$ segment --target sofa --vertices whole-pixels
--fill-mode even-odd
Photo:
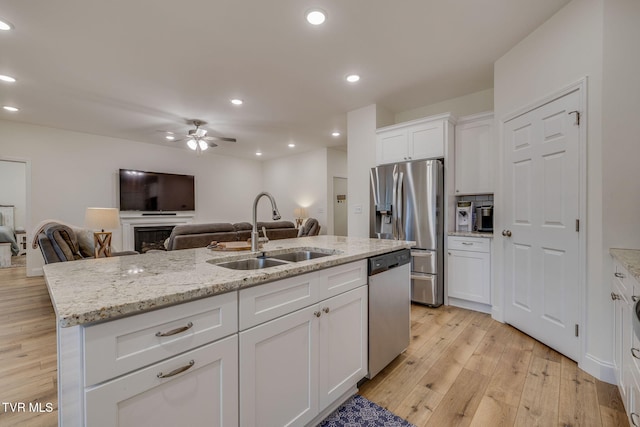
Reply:
[[[236,241],[246,241],[251,238],[252,224],[246,222],[234,223],[236,224],[225,223],[186,224],[175,226],[166,243],[166,250],[172,250],[205,247],[213,241],[223,242]],[[257,227],[261,237],[263,237],[263,226],[266,231],[266,237],[270,240],[274,240],[292,238],[298,237],[299,231],[291,221],[274,221],[272,222],[258,222]]]

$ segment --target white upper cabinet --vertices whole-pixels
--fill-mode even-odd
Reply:
[[[433,158],[440,158],[445,157],[446,143],[448,124],[451,119],[451,114],[444,114],[385,127],[377,130],[377,142],[376,153],[377,165],[406,161]]]
[[[493,176],[494,160],[494,152],[493,113],[484,113],[460,118],[455,129],[455,195],[474,194],[494,194]]]

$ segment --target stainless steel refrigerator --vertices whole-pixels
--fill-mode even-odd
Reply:
[[[380,166],[370,169],[371,185],[370,236],[376,238],[416,241],[416,246],[412,249],[411,278],[411,301],[435,307],[443,304],[444,265],[443,248],[444,212],[443,208],[444,198],[444,171],[442,161],[437,159],[406,162]]]

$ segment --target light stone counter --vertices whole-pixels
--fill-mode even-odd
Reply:
[[[252,257],[262,254],[253,252],[216,252],[204,248],[150,253],[136,255],[49,264],[44,266],[45,278],[60,327],[67,327],[106,320],[231,291],[275,280],[354,261],[413,246],[414,242],[331,236],[316,236],[272,241],[264,245],[261,252],[283,252],[316,248],[339,251],[337,254],[315,259],[256,270],[231,270],[206,261],[214,259],[223,262]]]
[[[630,249],[623,249],[611,248],[610,253],[614,259],[621,263],[624,268],[638,281],[640,281],[640,250]]]
[[[449,233],[448,231],[448,236],[472,237],[487,238],[493,238],[493,232],[463,232],[451,231]]]

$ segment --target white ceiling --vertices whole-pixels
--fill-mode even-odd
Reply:
[[[0,17],[14,24],[14,31],[0,33],[0,73],[17,77],[17,84],[0,83],[0,105],[15,105],[22,110],[16,114],[0,110],[0,118],[150,143],[170,144],[159,130],[187,133],[187,119],[204,119],[211,135],[237,137],[237,143],[223,143],[208,152],[256,159],[255,150],[262,150],[264,160],[320,147],[346,145],[346,112],[374,103],[398,112],[493,87],[493,62],[567,3],[567,0],[133,0],[0,0]],[[315,28],[304,21],[304,11],[318,6],[328,13],[326,24]],[[357,72],[363,77],[357,85],[344,82],[345,74]],[[236,96],[246,102],[240,107],[232,106],[229,101]],[[336,129],[343,133],[338,139],[329,135]],[[286,147],[291,141],[298,145],[293,149]]]

